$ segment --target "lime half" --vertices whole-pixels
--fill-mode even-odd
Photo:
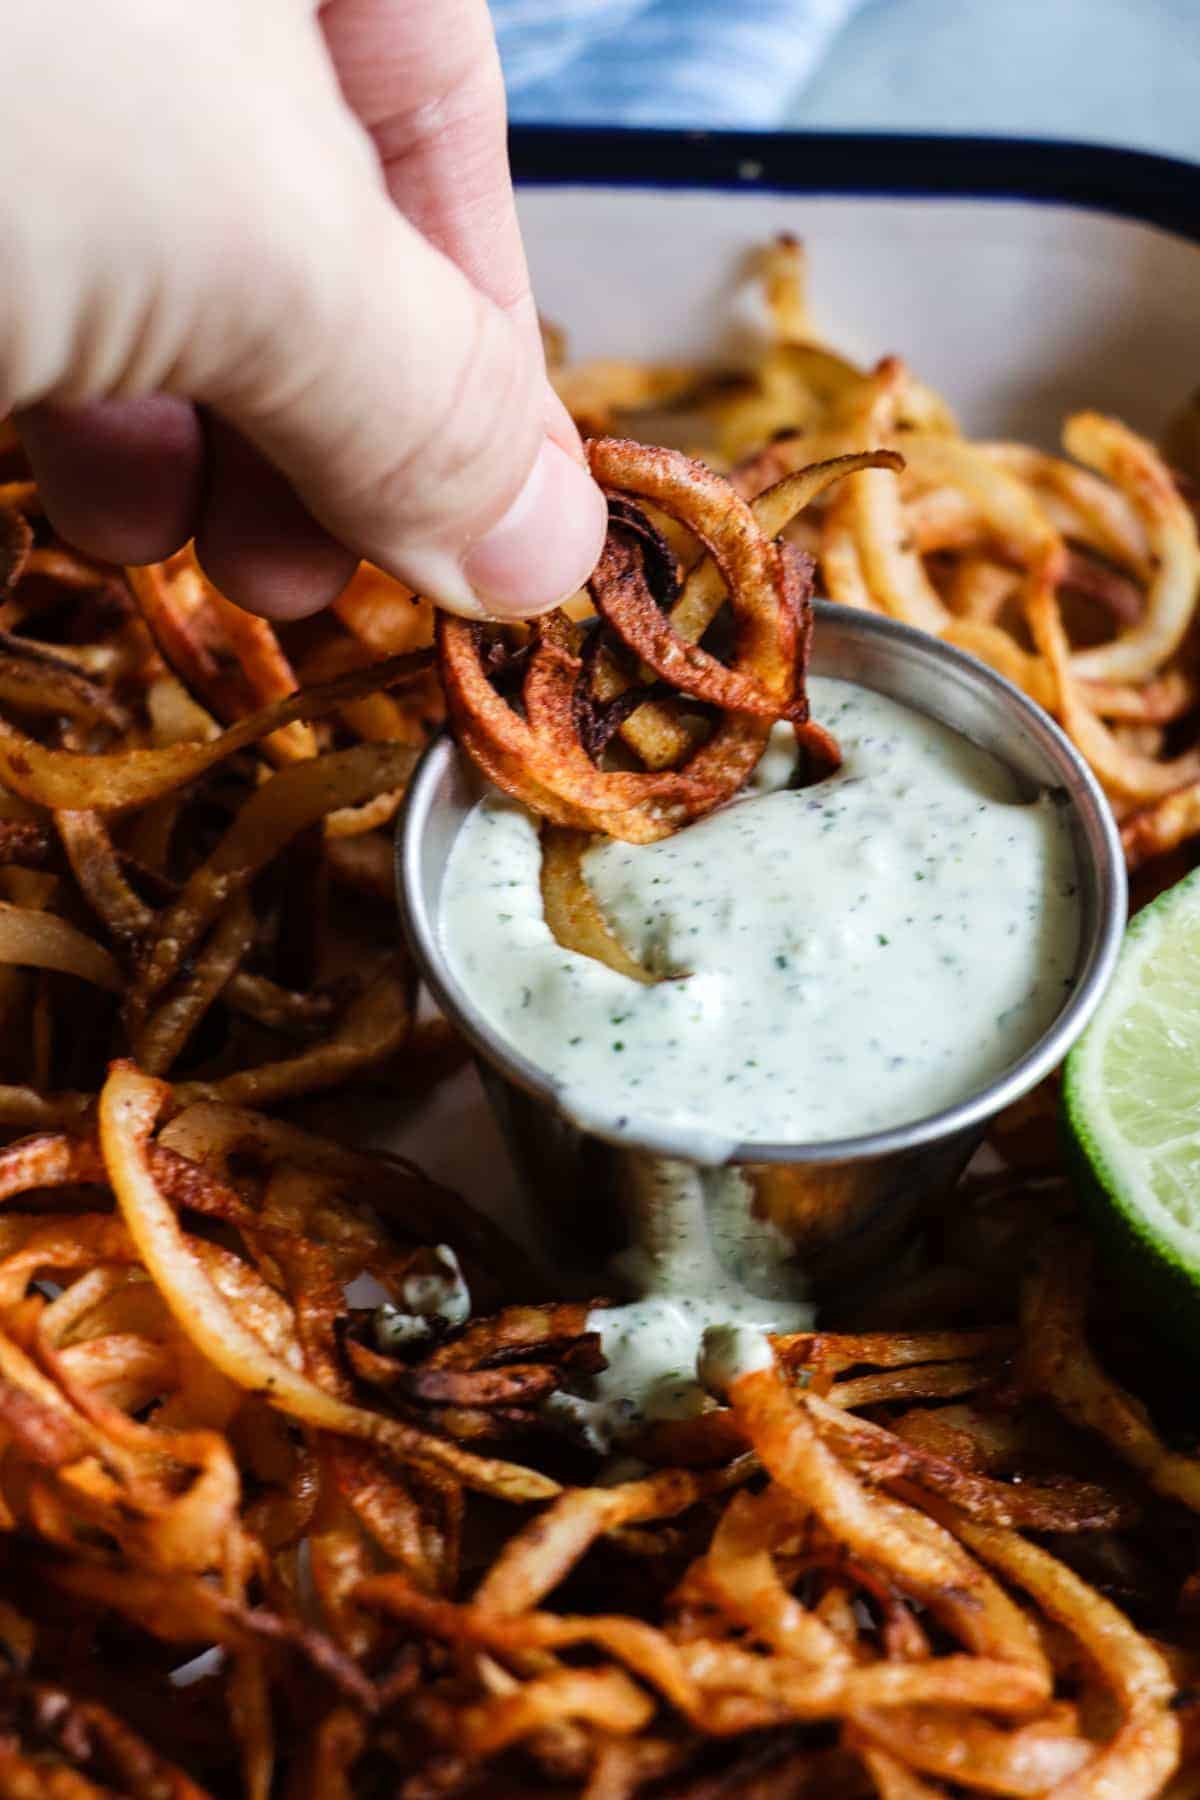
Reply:
[[[1121,1259],[1122,1273],[1148,1291],[1165,1324],[1200,1354],[1200,873],[1198,869],[1139,913],[1128,929],[1111,987],[1065,1064],[1064,1103],[1069,1145],[1101,1235]]]

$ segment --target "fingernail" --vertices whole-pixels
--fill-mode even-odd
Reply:
[[[513,618],[535,616],[568,598],[581,587],[594,568],[607,530],[607,504],[591,476],[553,440],[546,438],[520,493],[501,519],[466,554],[461,568],[482,609],[493,616]]]

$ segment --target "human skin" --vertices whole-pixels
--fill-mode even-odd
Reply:
[[[9,175],[0,186],[0,405],[15,414],[53,523],[75,545],[118,563],[160,560],[191,537],[212,580],[239,603],[272,617],[297,617],[329,603],[365,555],[442,605],[467,615],[531,616],[574,592],[593,566],[605,529],[604,499],[587,473],[577,433],[548,384],[507,166],[503,88],[485,0],[87,0],[0,0],[7,88],[0,126]]]

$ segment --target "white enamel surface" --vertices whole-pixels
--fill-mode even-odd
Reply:
[[[520,206],[540,307],[568,329],[573,354],[677,359],[717,354],[729,345],[740,261],[768,236],[784,229],[806,238],[816,319],[837,346],[866,361],[895,350],[944,392],[970,433],[1019,434],[1053,446],[1063,412],[1084,405],[1110,409],[1153,432],[1200,379],[1200,246],[1136,221],[1065,207],[1013,201],[890,200],[727,192],[547,187],[524,191]],[[525,1218],[502,1144],[474,1074],[463,1074],[385,1136],[385,1141],[502,1218]]]
[[[1116,412],[1140,428],[1155,430],[1200,377],[1196,322],[1200,299],[1200,247],[1153,227],[1080,209],[1024,202],[816,197],[781,194],[557,188],[527,190],[520,205],[539,306],[567,330],[572,354],[686,360],[730,348],[731,309],[748,252],[785,230],[806,241],[815,321],[834,346],[867,363],[894,351],[946,395],[970,435],[1024,434],[1053,445],[1063,412],[1083,405]]]

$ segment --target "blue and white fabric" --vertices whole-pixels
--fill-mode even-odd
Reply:
[[[862,0],[491,0],[514,122],[653,125],[685,127],[772,127],[784,122],[790,103]]]

